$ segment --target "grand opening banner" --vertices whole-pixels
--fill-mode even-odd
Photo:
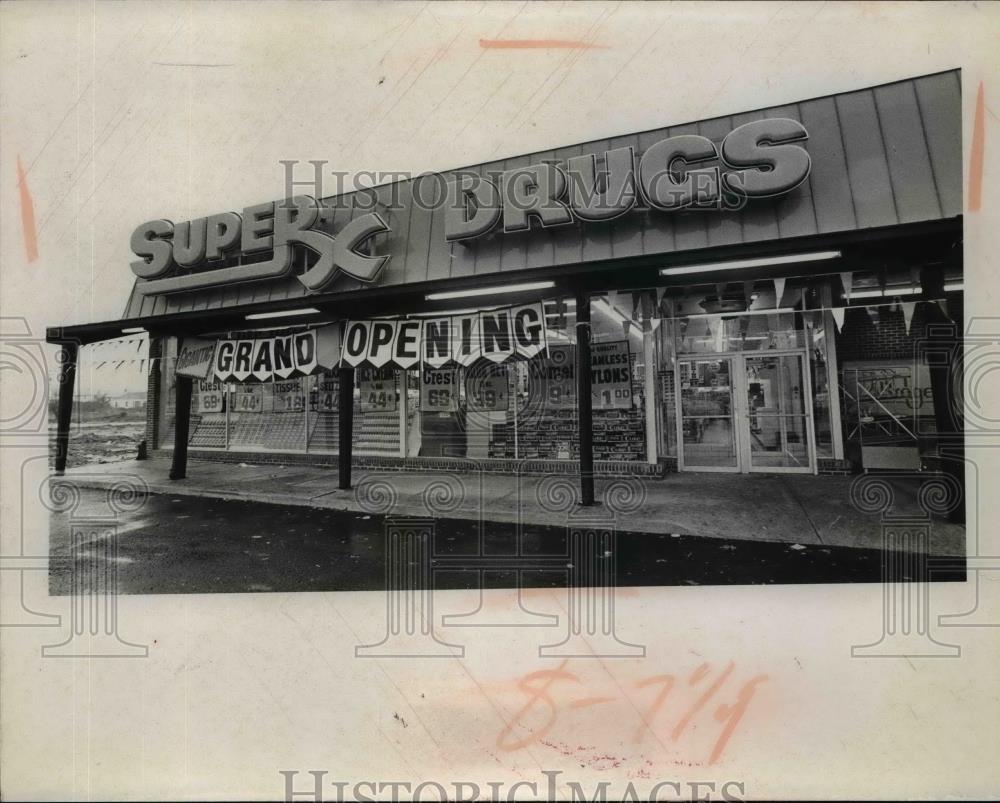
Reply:
[[[468,366],[483,358],[499,364],[515,358],[530,358],[545,350],[547,345],[545,332],[543,304],[537,303],[513,307],[445,317],[397,320],[378,319],[349,321],[345,328],[342,356],[347,365],[411,369],[421,363],[432,368],[439,368],[449,364]]]
[[[288,335],[246,339],[226,339],[217,341],[214,358],[214,372],[217,379],[224,382],[266,382],[274,380],[282,380],[314,374],[339,366],[341,348],[340,327],[337,323]]]
[[[537,303],[502,309],[444,317],[391,320],[387,319],[355,320],[346,322],[342,341],[340,323],[291,334],[253,338],[224,339],[213,342],[197,339],[185,340],[185,368],[200,379],[214,378],[222,382],[264,382],[286,380],[318,373],[338,367],[342,363],[356,367],[396,369],[409,369],[417,367],[470,366],[482,358],[500,364],[515,358],[528,359],[547,350],[543,304]]]

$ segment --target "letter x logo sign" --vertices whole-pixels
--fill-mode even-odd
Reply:
[[[295,239],[319,255],[318,261],[297,277],[311,292],[324,288],[341,272],[357,280],[368,283],[375,281],[390,256],[371,256],[360,253],[358,248],[373,235],[392,231],[379,214],[371,212],[351,220],[335,237],[320,231],[309,229],[296,232]]]

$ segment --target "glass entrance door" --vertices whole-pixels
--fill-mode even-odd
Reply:
[[[682,468],[709,471],[740,471],[737,445],[734,408],[733,367],[734,358],[720,358],[679,360],[679,418]]]
[[[809,386],[804,357],[800,354],[748,356],[743,358],[743,371],[745,400],[743,433],[745,437],[744,461],[747,471],[786,471],[811,472],[813,468],[813,452],[810,407],[807,396]]]
[[[804,354],[787,352],[753,356],[740,354],[678,360],[677,367],[680,470],[748,472],[813,472],[815,464],[809,384]]]

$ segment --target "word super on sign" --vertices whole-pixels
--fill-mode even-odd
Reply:
[[[320,229],[322,205],[310,196],[297,196],[292,198],[244,208],[242,214],[227,212],[177,224],[163,219],[150,221],[137,227],[131,237],[131,250],[139,258],[131,263],[132,272],[140,279],[136,286],[137,293],[148,295],[191,290],[242,282],[278,278],[292,273],[294,248],[305,248],[314,255],[314,260],[297,278],[309,290],[323,290],[341,273],[366,283],[375,281],[390,257],[364,254],[362,248],[373,235],[389,232],[390,228],[379,214],[371,212],[352,219],[335,236]],[[235,256],[244,264],[229,264]]]

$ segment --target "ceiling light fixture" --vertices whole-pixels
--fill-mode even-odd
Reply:
[[[313,308],[306,308],[304,309],[297,309],[263,313],[249,314],[245,316],[245,320],[259,320],[284,317],[310,315],[317,314],[321,314],[320,310]]]
[[[447,291],[427,294],[424,300],[444,300],[480,296],[517,293],[551,288],[555,286],[555,281],[540,281],[526,283],[487,287],[483,287],[466,290]]]
[[[729,270],[786,264],[827,260],[840,258],[842,254],[838,251],[822,251],[816,252],[779,255],[769,257],[735,260],[668,267],[660,270],[660,274],[665,276],[689,274],[723,270]]]

